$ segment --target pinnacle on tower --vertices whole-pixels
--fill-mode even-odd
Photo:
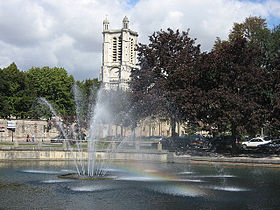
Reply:
[[[103,31],[108,31],[109,29],[109,22],[107,18],[107,16],[103,22]]]
[[[126,15],[123,20],[123,29],[128,29],[129,20],[128,19]]]

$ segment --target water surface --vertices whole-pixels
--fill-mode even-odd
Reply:
[[[157,163],[123,162],[116,162],[110,166],[110,176],[115,178],[112,180],[100,180],[92,181],[61,179],[56,176],[73,172],[74,167],[72,162],[44,161],[19,161],[17,162],[5,162],[0,163],[0,209],[121,209],[275,209],[279,208],[280,202],[280,185],[278,180],[280,169],[267,167],[245,166],[203,165],[191,164]]]

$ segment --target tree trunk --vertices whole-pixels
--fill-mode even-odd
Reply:
[[[170,120],[171,120],[171,137],[176,137],[176,120],[173,115]]]
[[[237,132],[236,127],[233,123],[231,128],[232,138],[232,153],[235,154],[237,153],[237,147],[236,140]]]

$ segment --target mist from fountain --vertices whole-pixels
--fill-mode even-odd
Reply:
[[[97,159],[97,146],[100,145],[100,134],[101,132],[104,138],[107,135],[104,132],[103,125],[108,125],[110,126],[114,119],[113,112],[112,114],[111,107],[112,98],[108,96],[103,88],[100,88],[97,93],[96,99],[96,103],[91,103],[94,101],[94,97],[93,90],[89,97],[88,102],[89,100],[88,107],[86,107],[86,97],[82,93],[79,87],[75,84],[73,88],[77,119],[76,120],[77,126],[76,130],[72,128],[73,133],[76,141],[76,150],[74,154],[73,147],[70,143],[66,130],[60,120],[58,120],[58,116],[55,110],[50,102],[43,98],[39,98],[44,104],[48,106],[55,118],[55,122],[60,131],[64,138],[74,160],[76,169],[78,175],[94,177],[95,176],[104,176],[107,174],[110,162],[113,156],[119,149],[128,138],[126,138],[120,142],[118,140],[118,146],[113,140],[108,144],[103,142],[101,150],[105,152],[106,159],[101,158]],[[87,149],[87,158],[85,161],[84,155],[83,157],[84,152],[82,148],[82,117],[83,119],[86,112],[87,114],[88,123],[87,128],[88,132]],[[118,100],[115,96],[113,100]]]
[[[64,129],[64,128],[61,121],[57,119],[59,118],[58,117],[57,113],[50,102],[49,102],[44,98],[40,98],[38,99],[47,105],[54,116],[56,120],[56,123],[65,139],[67,140],[68,138],[68,136]],[[70,142],[68,141],[66,141],[66,143],[69,149],[70,149],[71,155],[74,160],[76,169],[78,174],[80,175],[81,174],[78,166],[77,161],[74,155],[73,149],[70,145]]]

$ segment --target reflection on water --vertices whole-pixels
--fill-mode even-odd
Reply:
[[[94,192],[99,191],[110,190],[115,189],[111,186],[105,185],[103,184],[99,184],[101,185],[94,185],[84,186],[70,187],[69,189],[73,191],[82,192]]]
[[[57,171],[43,170],[21,170],[21,172],[29,173],[42,174],[59,174],[62,172]]]
[[[236,192],[245,191],[249,191],[249,189],[241,188],[237,187],[223,186],[205,186],[205,188],[216,190],[229,191]]]
[[[185,171],[177,173],[180,174],[185,175],[188,174],[193,174],[193,172],[189,171]]]
[[[52,184],[57,183],[72,182],[72,180],[58,179],[53,179],[49,180],[45,180],[41,181],[41,183],[45,183]]]
[[[97,180],[93,181],[85,180],[74,180],[60,179],[56,176],[73,172],[73,163],[65,161],[42,162],[38,161],[19,162],[2,162],[0,165],[0,209],[32,209],[36,208],[57,209],[238,209],[275,209],[279,207],[280,185],[278,181],[279,168],[274,168],[250,166],[236,166],[181,164],[167,163],[115,162],[110,168],[110,175],[116,178],[112,180]]]

